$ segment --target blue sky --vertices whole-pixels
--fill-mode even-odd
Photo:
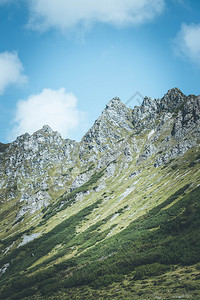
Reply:
[[[199,94],[200,70],[200,0],[100,0],[76,0],[72,1],[64,0],[0,0],[0,141],[5,143],[14,140],[17,136],[26,132],[32,133],[46,124],[50,125],[52,129],[60,131],[63,137],[79,140],[92,125],[110,99],[118,95],[124,103],[138,91],[144,96],[149,96],[153,98],[162,97],[170,88],[178,87],[186,94]],[[138,105],[137,99],[133,99],[130,106]]]

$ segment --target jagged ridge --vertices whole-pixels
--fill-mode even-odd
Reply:
[[[200,97],[192,95],[186,97],[179,89],[172,89],[161,99],[153,99],[145,97],[142,105],[132,110],[128,108],[117,98],[111,100],[93,126],[85,135],[79,144],[74,141],[62,139],[59,133],[52,131],[50,127],[46,126],[32,135],[26,134],[20,137],[13,143],[7,146],[1,145],[0,173],[3,179],[0,184],[1,192],[1,237],[5,240],[2,244],[2,259],[3,265],[0,270],[4,275],[13,276],[15,268],[19,270],[19,263],[23,259],[27,266],[34,270],[40,270],[44,267],[51,268],[52,261],[55,265],[77,255],[84,258],[81,264],[85,262],[84,253],[91,247],[98,250],[98,245],[121,232],[133,222],[159,204],[163,203],[175,193],[178,201],[182,199],[176,192],[183,188],[185,193],[190,194],[198,185],[199,179],[198,166],[200,157],[199,148],[199,119]],[[29,253],[29,244],[34,250],[32,259],[26,257],[24,253]],[[42,255],[36,253],[40,243],[45,250]],[[71,231],[64,232],[68,225]],[[114,255],[110,252],[104,255]],[[16,261],[16,266],[10,261]],[[52,243],[48,241],[50,235]],[[68,239],[63,237],[70,235]]]
[[[107,105],[101,115],[95,122],[92,128],[85,134],[80,143],[69,140],[64,140],[58,132],[54,132],[49,126],[45,126],[31,136],[27,133],[17,138],[16,141],[7,146],[1,144],[2,153],[1,158],[0,173],[3,179],[0,186],[2,193],[2,201],[18,198],[20,202],[26,202],[25,206],[18,214],[18,218],[28,211],[33,213],[42,207],[48,205],[55,195],[62,194],[63,189],[73,190],[86,182],[96,170],[104,168],[124,152],[124,161],[131,161],[132,156],[138,155],[138,162],[146,159],[157,153],[162,153],[155,161],[154,165],[157,167],[183,153],[197,144],[199,129],[199,97],[191,96],[186,97],[179,89],[175,88],[168,91],[166,95],[161,99],[153,99],[145,97],[141,107],[136,107],[132,110],[128,108],[117,98],[112,99]],[[144,134],[151,129],[147,140],[143,139],[138,140],[138,135]],[[157,142],[163,134],[165,135],[164,144]],[[85,172],[89,165],[96,166],[87,172]],[[73,172],[68,171],[73,167]],[[32,202],[34,207],[31,209]]]

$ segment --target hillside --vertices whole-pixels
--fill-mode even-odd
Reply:
[[[47,125],[32,135],[27,133],[17,138],[12,144],[0,144],[0,189],[1,193],[0,212],[0,259],[1,299],[163,299],[200,299],[200,199],[200,151],[199,147],[200,131],[200,96],[191,95],[186,96],[178,88],[170,89],[161,99],[144,98],[142,105],[131,109],[124,105],[119,98],[112,98],[92,127],[79,142],[64,139]]]

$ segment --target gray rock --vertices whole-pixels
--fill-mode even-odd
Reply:
[[[28,236],[29,235],[24,235],[22,242],[18,245],[18,249],[21,245],[22,246],[32,241],[41,235],[41,233],[35,233],[33,234],[32,234]]]
[[[40,209],[45,207],[49,204],[51,199],[50,195],[46,192],[42,191],[39,191],[35,194],[30,196],[28,193],[23,194],[21,199],[19,200],[24,203],[23,204],[17,215],[16,219],[18,219],[28,212],[31,214],[35,213],[35,212],[40,210]]]
[[[59,133],[54,131],[47,125],[31,135],[27,133],[17,138],[13,143],[6,145],[0,143],[0,191],[1,203],[10,201],[14,204],[19,202],[21,206],[17,214],[17,219],[27,214],[32,214],[49,205],[54,198],[77,188],[88,181],[95,172],[105,169],[105,174],[98,184],[104,186],[107,178],[117,174],[130,166],[152,158],[152,165],[158,167],[183,154],[199,142],[200,126],[200,96],[185,96],[178,88],[170,89],[161,99],[153,99],[145,97],[141,106],[137,106],[132,110],[128,108],[116,97],[111,100],[98,118],[79,143],[68,139],[63,139]],[[133,171],[128,178],[138,175]],[[81,200],[85,195],[81,195]],[[90,165],[91,169],[87,170]]]
[[[9,263],[5,263],[7,264],[4,264],[2,268],[0,268],[0,275],[4,274],[7,270],[10,264]]]
[[[91,173],[89,172],[85,172],[85,173],[78,175],[73,182],[70,189],[72,191],[76,189],[85,183],[90,179],[91,175]]]

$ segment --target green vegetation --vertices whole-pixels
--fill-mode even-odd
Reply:
[[[164,118],[165,111],[160,111],[155,119],[144,118],[137,123],[133,130],[128,131],[122,126],[105,119],[96,124],[94,140],[83,140],[73,148],[67,160],[64,139],[61,143],[44,144],[44,150],[26,156],[23,142],[10,147],[9,152],[5,151],[8,146],[0,143],[0,152],[2,152],[2,175],[0,213],[0,260],[0,279],[0,299],[32,299],[82,299],[143,299],[200,299],[200,180],[199,164],[200,160],[199,146],[197,145],[183,153],[185,147],[173,137],[175,119],[184,106],[184,100],[174,111],[175,101],[169,109],[173,112],[173,118]],[[42,194],[32,204],[28,195],[36,195],[40,191],[48,191],[50,204],[43,208]],[[83,174],[90,176],[89,180],[74,190],[70,188],[75,179]],[[184,140],[198,140],[197,131],[185,131],[189,133],[184,136]],[[16,149],[20,159],[15,165]],[[159,167],[156,162],[160,159],[165,162]],[[16,219],[25,208],[26,213],[20,218]],[[12,172],[11,176],[5,171],[8,166]],[[38,211],[33,209],[38,204]],[[103,139],[97,140],[103,134]],[[131,117],[133,111],[129,110]],[[131,128],[131,122],[127,121]]]
[[[199,200],[200,190],[200,186],[186,194],[190,185],[186,185],[175,193],[162,203],[131,223],[127,228],[108,239],[104,239],[108,232],[98,232],[99,225],[107,220],[98,222],[79,235],[76,235],[75,229],[77,225],[97,207],[102,203],[101,199],[96,203],[82,210],[77,214],[64,221],[47,234],[19,248],[3,259],[3,263],[10,261],[14,261],[7,271],[6,277],[1,279],[4,286],[2,290],[2,297],[10,299],[19,299],[37,292],[44,296],[51,295],[59,290],[63,292],[83,286],[93,289],[101,289],[113,283],[122,282],[127,276],[133,272],[133,281],[140,280],[154,276],[161,276],[162,274],[170,271],[173,265],[189,266],[200,262],[200,221],[199,217],[200,211],[200,204]],[[20,275],[20,271],[32,265],[35,261],[49,252],[58,244],[64,245],[60,254],[61,256],[72,248],[76,248],[80,246],[78,253],[74,257],[43,270],[37,272],[33,276],[29,268],[27,275]],[[58,258],[59,254],[48,261],[44,261],[41,267]],[[197,288],[189,284],[187,289]],[[11,278],[8,284],[7,280],[7,275]],[[34,256],[30,255],[34,252]],[[67,278],[64,274],[68,274]]]
[[[135,274],[134,279],[136,280],[145,279],[143,278],[148,278],[150,276],[155,276],[160,275],[164,273],[170,269],[169,266],[167,266],[162,264],[156,263],[152,263],[154,264],[148,264],[139,266],[135,268]]]
[[[100,204],[102,200],[99,200],[94,204],[85,208],[75,215],[67,219],[55,227],[51,231],[44,235],[27,244],[16,249],[8,255],[3,258],[1,262],[4,264],[10,260],[11,264],[7,273],[9,274],[13,274],[20,271],[25,269],[30,266],[36,261],[50,252],[55,246],[59,244],[66,245],[71,242],[76,235],[76,226],[95,208]],[[14,239],[10,239],[4,242],[11,243]],[[67,252],[66,248],[64,252]]]
[[[93,174],[89,180],[87,182],[76,189],[69,193],[64,193],[55,204],[52,204],[47,207],[48,208],[43,209],[43,213],[46,213],[43,215],[43,219],[45,219],[39,224],[41,225],[45,224],[46,221],[52,217],[58,212],[64,210],[71,205],[76,201],[76,195],[80,193],[84,193],[91,189],[92,186],[103,176],[104,172],[104,170],[101,170],[100,172]]]
[[[95,167],[94,163],[92,163],[86,170],[79,174],[83,174],[90,171],[94,169]]]

